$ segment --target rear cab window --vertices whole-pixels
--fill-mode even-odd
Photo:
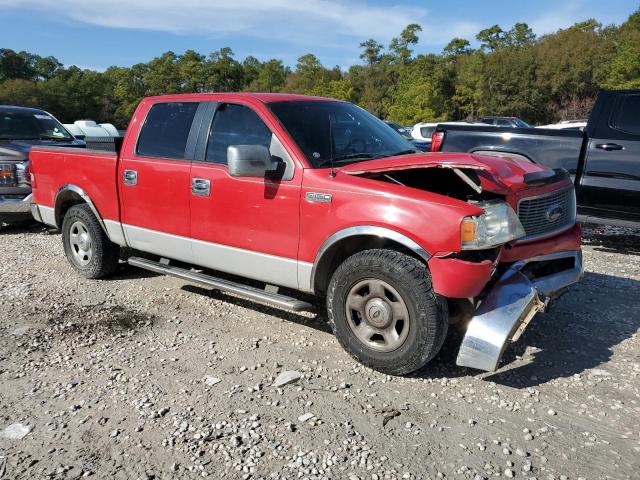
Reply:
[[[136,148],[136,154],[144,157],[185,160],[185,152],[191,128],[199,103],[195,102],[170,102],[154,104],[149,111],[141,130]]]
[[[613,128],[625,133],[636,136],[640,136],[640,94],[630,94],[628,95],[623,95],[618,103],[618,107],[615,111],[611,123]]]

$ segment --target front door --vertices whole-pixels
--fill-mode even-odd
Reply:
[[[255,110],[248,106],[235,103],[221,103],[216,105],[210,128],[203,131],[200,143],[204,145],[200,161],[194,161],[191,172],[191,232],[194,263],[214,269],[252,278],[272,284],[298,288],[297,258],[299,227],[299,205],[301,170],[295,171],[292,159],[282,144]],[[231,145],[263,145],[270,149],[273,158],[280,166],[278,174],[267,178],[239,178],[230,176],[227,167],[227,148]]]
[[[601,122],[589,142],[584,170],[579,191],[579,204],[587,208],[582,213],[597,216],[612,217],[625,220],[640,221],[640,94],[629,93],[616,98],[611,117],[607,121]]]
[[[198,102],[168,102],[150,105],[136,145],[127,145],[119,164],[118,177],[123,230],[129,246],[140,250],[188,262],[193,261],[189,239],[190,233],[190,173],[191,163],[187,152],[190,145],[195,143],[196,132],[192,134],[192,126],[200,105]]]

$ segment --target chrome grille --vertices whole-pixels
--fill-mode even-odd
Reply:
[[[520,200],[518,206],[518,216],[523,227],[526,233],[526,237],[521,240],[528,240],[548,236],[568,228],[574,224],[576,220],[576,207],[575,192],[573,186],[569,188],[534,197],[527,197]]]

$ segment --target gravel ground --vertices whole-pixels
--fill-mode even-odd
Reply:
[[[409,378],[389,377],[362,367],[342,351],[327,327],[325,314],[295,314],[261,306],[219,293],[191,287],[176,279],[150,274],[122,264],[115,277],[101,281],[86,280],[75,274],[64,258],[60,237],[35,227],[29,230],[4,229],[0,234],[0,438],[0,478],[197,478],[344,478],[348,479],[421,478],[638,479],[640,473],[640,232],[598,229],[586,231],[586,271],[583,281],[558,301],[549,313],[539,315],[519,341],[510,347],[499,372],[488,374],[454,366],[459,338],[450,335],[441,354],[425,370]],[[274,379],[284,371],[296,371],[302,378],[281,387],[274,386]]]

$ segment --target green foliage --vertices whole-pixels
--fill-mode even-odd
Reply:
[[[408,24],[398,37],[393,38],[389,45],[389,50],[394,60],[402,64],[407,63],[412,53],[411,46],[417,44],[419,39],[418,32],[422,31],[422,27],[417,24]]]
[[[435,100],[437,93],[435,83],[429,78],[432,72],[428,67],[428,60],[422,56],[406,68],[402,69],[397,82],[391,92],[388,109],[388,116],[401,124],[414,124],[425,120],[422,119],[440,120],[434,108]]]
[[[385,47],[372,37],[360,43],[362,64],[351,66],[347,71],[326,67],[311,53],[301,56],[292,71],[278,59],[261,61],[250,55],[240,62],[229,47],[225,47],[206,55],[190,50],[181,54],[167,52],[147,62],[127,67],[110,67],[104,73],[64,66],[55,58],[0,48],[0,103],[42,107],[66,122],[88,118],[125,127],[140,100],[145,96],[169,93],[246,91],[287,92],[324,96],[352,101],[380,117],[406,124],[422,121],[475,119],[486,114],[520,116],[530,122],[546,123],[561,119],[587,116],[599,88],[640,88],[640,13],[638,9],[621,26],[603,26],[592,18],[538,39],[526,23],[517,23],[505,31],[499,24],[484,29],[475,36],[480,48],[474,49],[467,38],[453,38],[439,55],[413,55],[422,27],[411,23]]]
[[[249,91],[260,92],[278,92],[284,87],[289,71],[283,64],[282,60],[272,59],[258,66],[257,77],[249,84],[248,89]]]
[[[614,55],[609,65],[607,78],[603,85],[607,88],[616,89],[636,89],[640,88],[640,10],[632,14],[629,18],[620,28]]]
[[[480,42],[482,50],[487,50],[494,51],[506,45],[505,38],[505,33],[498,24],[493,26],[482,30],[476,35],[476,39]]]
[[[468,40],[456,37],[447,44],[443,50],[443,55],[459,55],[471,52],[470,43]]]
[[[369,39],[359,44],[363,51],[359,58],[365,61],[370,66],[379,63],[381,59],[381,53],[384,47],[384,46],[373,39]]]

